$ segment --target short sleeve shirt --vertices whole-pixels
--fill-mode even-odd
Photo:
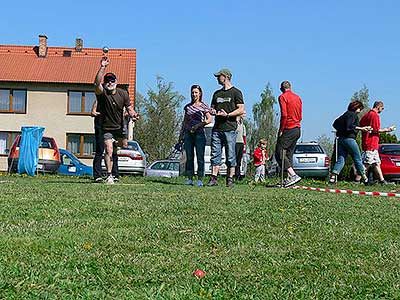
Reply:
[[[371,126],[373,130],[372,132],[362,132],[362,147],[363,151],[365,151],[378,150],[379,146],[379,140],[380,118],[377,112],[373,110],[370,110],[370,111],[363,115],[363,116],[360,121],[360,126],[364,127],[365,126]]]
[[[98,110],[100,113],[100,118],[103,130],[122,130],[123,118],[123,107],[130,107],[130,101],[129,97],[128,92],[118,87],[115,94],[110,94],[104,89],[103,93],[99,95],[96,95],[98,103]]]
[[[229,113],[237,109],[237,104],[244,104],[242,92],[238,88],[232,87],[227,90],[221,89],[216,91],[213,96],[212,100],[211,105],[217,111],[222,109],[226,112]],[[236,131],[237,125],[236,116],[227,118],[220,116],[216,116],[214,125],[213,130],[218,131],[226,132],[227,131]]]

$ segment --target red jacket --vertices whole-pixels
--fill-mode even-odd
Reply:
[[[279,96],[279,102],[281,113],[281,117],[280,124],[279,133],[281,133],[286,129],[290,129],[300,127],[300,123],[302,119],[302,101],[299,96],[295,94],[291,91],[287,90]]]
[[[268,155],[266,150],[258,147],[259,148],[256,148],[253,154],[254,160],[254,164],[256,167],[261,165],[265,163],[268,159]]]

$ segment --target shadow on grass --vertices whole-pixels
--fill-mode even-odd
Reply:
[[[168,181],[169,178],[150,178],[152,179],[148,179],[148,181],[156,183],[166,184],[167,185],[175,185],[177,186],[184,185],[184,183],[174,182]]]
[[[46,180],[46,183],[55,184],[87,184],[100,185],[100,183],[96,183],[92,180],[79,180],[75,181],[65,180],[57,180],[59,181],[53,180]]]

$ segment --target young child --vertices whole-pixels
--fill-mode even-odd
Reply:
[[[255,173],[255,182],[262,181],[260,182],[265,182],[265,166],[266,162],[268,159],[268,155],[266,149],[267,142],[264,138],[259,141],[259,147],[255,149],[254,153],[253,154],[254,160],[254,164],[256,168]]]

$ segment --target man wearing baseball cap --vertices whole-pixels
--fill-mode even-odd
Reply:
[[[118,141],[120,143],[124,139],[123,130],[123,111],[125,107],[130,117],[135,121],[139,118],[138,114],[133,108],[130,102],[129,96],[127,91],[119,88],[117,88],[117,76],[113,73],[109,72],[104,74],[106,69],[110,62],[108,57],[104,56],[101,61],[101,66],[95,78],[95,90],[97,102],[97,110],[100,116],[104,141],[105,154],[104,156],[107,173],[106,184],[114,184],[114,179],[112,175],[112,169],[113,165],[112,154],[116,151],[114,141]]]
[[[211,114],[215,116],[215,123],[212,131],[211,148],[211,156],[212,174],[208,186],[214,186],[218,185],[217,178],[221,163],[222,149],[225,145],[226,161],[227,168],[226,187],[233,187],[233,177],[235,173],[236,159],[235,155],[236,133],[237,124],[236,117],[244,114],[244,104],[242,92],[240,90],[233,86],[231,82],[232,74],[229,69],[224,68],[214,74],[222,88],[214,93],[211,104]]]

